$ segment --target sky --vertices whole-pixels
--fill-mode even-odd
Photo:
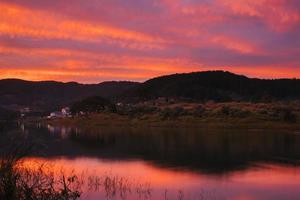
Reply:
[[[143,81],[156,76],[177,73],[213,70],[224,70],[253,77],[266,78],[300,78],[300,0],[295,0],[0,0],[0,79],[9,78],[17,78],[29,80],[41,80],[74,81],[85,83],[95,83],[110,80],[120,80]]]

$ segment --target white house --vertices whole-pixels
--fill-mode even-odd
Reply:
[[[57,111],[50,113],[50,114],[47,118],[51,119],[54,118],[63,118],[64,116],[62,112]]]
[[[61,113],[66,117],[67,117],[71,115],[70,108],[69,107],[65,107],[61,109]]]
[[[50,115],[46,118],[50,119],[57,118],[63,118],[70,117],[71,115],[70,109],[69,107],[65,107],[60,110],[62,111],[57,111],[50,113]]]

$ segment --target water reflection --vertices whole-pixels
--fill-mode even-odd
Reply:
[[[124,199],[154,199],[158,200],[173,199],[180,199],[179,194],[183,195],[184,199],[191,199],[237,200],[245,199],[258,200],[280,200],[284,199],[295,200],[300,196],[299,185],[300,187],[300,169],[266,164],[260,164],[245,171],[237,171],[229,175],[209,176],[205,174],[186,171],[170,170],[154,166],[146,162],[140,160],[136,161],[115,161],[92,158],[78,158],[74,159],[62,158],[51,159],[39,158],[31,158],[26,160],[24,164],[30,167],[35,166],[36,163],[46,163],[58,175],[64,168],[66,173],[83,172],[83,177],[91,177],[100,176],[99,183],[101,183],[101,177],[113,177],[123,181],[129,189],[126,194]],[[122,199],[120,191],[116,191],[114,198],[107,195],[112,195],[110,190],[107,191],[104,184],[100,184],[97,189],[91,187],[90,181],[85,183],[83,199]],[[147,195],[140,198],[136,190],[144,191],[143,195]],[[151,192],[147,197],[148,192]]]
[[[120,159],[124,159],[137,158],[150,161],[157,165],[169,168],[171,167],[180,169],[197,170],[208,173],[225,173],[236,170],[241,170],[246,168],[257,162],[266,162],[297,165],[300,158],[300,135],[293,133],[277,131],[269,132],[265,130],[229,130],[207,129],[200,129],[142,128],[128,128],[104,127],[100,129],[83,131],[77,128],[65,127],[56,127],[48,126],[48,130],[57,137],[66,139],[67,138],[77,146],[86,149],[83,153],[92,156],[99,156]],[[66,154],[67,149],[56,152],[62,155]],[[75,148],[76,155],[80,154]]]
[[[151,191],[151,199],[177,199],[182,195],[187,199],[225,199],[236,200],[247,199],[260,200],[299,199],[300,173],[299,163],[300,157],[300,134],[293,132],[258,130],[234,130],[178,128],[104,127],[96,129],[82,130],[72,127],[55,127],[50,125],[40,126],[24,126],[1,135],[0,146],[8,141],[2,137],[6,135],[17,135],[19,139],[26,138],[26,140],[38,140],[41,147],[36,153],[35,158],[28,158],[25,163],[29,167],[34,166],[33,162],[50,164],[52,170],[57,171],[62,168],[86,173],[86,177],[93,175],[111,174],[139,184],[149,184]],[[88,199],[102,199],[106,197],[106,193],[102,187],[102,191],[93,191],[87,190]],[[137,199],[135,195],[128,199]]]
[[[73,132],[78,133],[77,131],[78,129],[76,128],[72,129],[71,127],[59,126],[53,126],[49,124],[48,123],[47,128],[49,132],[50,133],[60,137],[62,139],[67,139],[70,135]]]
[[[300,158],[300,134],[280,131],[252,130],[240,130],[200,129],[157,128],[129,127],[104,127],[94,130],[81,130],[77,128],[69,127],[57,127],[49,125],[45,126],[38,125],[30,126],[21,125],[21,129],[12,130],[7,135],[19,135],[19,137],[24,137],[28,140],[37,140],[40,145],[44,147],[39,149],[43,156],[52,157],[62,156],[69,157],[87,156],[92,157],[122,160],[131,159],[139,159],[144,160],[161,167],[170,168],[181,170],[191,170],[214,174],[230,173],[232,171],[243,170],[259,162],[292,165],[298,165]]]

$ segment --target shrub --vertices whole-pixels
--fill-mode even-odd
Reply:
[[[286,108],[283,112],[283,113],[282,117],[284,121],[289,122],[294,122],[292,123],[296,122],[297,116],[291,111],[293,110],[287,109]]]
[[[108,100],[99,96],[93,96],[95,97],[90,97],[83,100],[77,102],[72,105],[71,110],[72,113],[75,114],[82,112],[87,113],[94,113],[106,111],[107,112],[116,112],[116,108],[115,105]]]
[[[181,107],[177,107],[171,108],[168,107],[164,109],[160,112],[160,116],[161,115],[163,119],[170,119],[175,118],[186,115],[188,113],[185,109]]]
[[[235,117],[242,118],[246,117],[250,115],[250,111],[249,110],[245,110],[240,108],[230,107],[226,105],[224,105],[217,111],[217,115],[222,116]]]
[[[202,117],[206,110],[205,107],[204,107],[201,105],[200,105],[196,107],[193,112],[193,115],[200,117]]]
[[[272,116],[279,119],[280,120],[287,122],[289,122],[293,123],[297,121],[297,117],[295,113],[293,112],[292,108],[290,108],[286,106],[278,106],[273,108]]]
[[[76,176],[73,175],[66,177],[63,175],[57,178],[55,177],[53,173],[50,173],[44,169],[43,165],[36,169],[28,169],[22,166],[22,157],[27,154],[29,147],[25,149],[23,148],[17,147],[12,151],[10,151],[14,153],[6,154],[6,157],[1,156],[0,167],[0,199],[15,200],[75,200],[80,198],[81,192],[79,191],[80,187],[80,183]]]
[[[172,114],[171,112],[172,112],[170,108],[164,108],[166,109],[162,109],[160,113],[160,116],[164,119],[166,119],[171,118]]]
[[[220,111],[222,115],[228,116],[230,113],[230,108],[227,106],[222,106]]]

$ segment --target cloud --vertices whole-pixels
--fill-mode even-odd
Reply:
[[[68,1],[54,0],[0,0],[0,78],[14,77],[38,80],[49,79],[90,82],[114,79],[145,80],[154,76],[172,73],[206,70],[224,69],[252,76],[267,77],[294,77],[300,66],[299,50],[300,40],[300,3],[296,0],[138,0],[88,0],[73,0],[71,5]]]
[[[8,35],[12,37],[21,36],[26,37],[30,37],[38,39],[59,39],[92,42],[106,43],[114,45],[119,45],[125,48],[135,48],[139,49],[148,48],[160,48],[159,43],[163,41],[158,38],[152,37],[152,36],[137,32],[103,25],[83,22],[79,20],[70,20],[62,15],[54,14],[43,11],[37,11],[28,9],[18,6],[14,6],[6,4],[0,3],[0,8],[1,12],[0,15],[1,19],[0,24],[0,33]]]
[[[224,7],[229,9],[229,12],[233,15],[238,15],[250,17],[257,18],[267,24],[272,28],[277,31],[285,31],[289,29],[299,25],[300,21],[300,13],[299,8],[300,4],[294,1],[290,0],[218,0]]]

